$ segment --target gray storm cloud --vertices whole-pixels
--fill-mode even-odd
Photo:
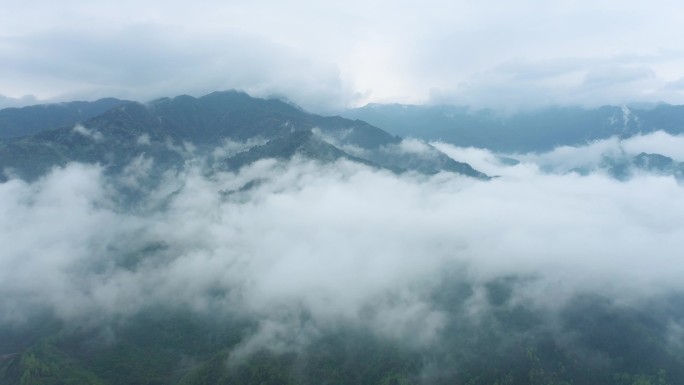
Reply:
[[[451,148],[451,154],[478,159],[503,172],[503,177],[484,182],[445,173],[429,176],[410,174],[398,175],[343,161],[326,166],[298,159],[285,163],[265,159],[235,173],[218,173],[209,177],[194,168],[169,176],[134,211],[119,205],[115,198],[119,182],[105,175],[100,167],[70,164],[31,184],[13,179],[0,185],[0,312],[3,322],[20,322],[37,309],[53,309],[63,320],[93,320],[129,315],[151,304],[179,304],[203,312],[248,314],[261,321],[257,335],[242,345],[247,350],[263,342],[287,338],[299,313],[306,312],[313,325],[332,325],[342,322],[360,323],[387,335],[423,345],[437,336],[446,316],[430,299],[446,272],[477,287],[500,277],[527,277],[517,292],[518,300],[544,308],[555,308],[579,292],[599,293],[619,301],[639,301],[682,288],[683,265],[679,262],[684,243],[684,188],[672,177],[639,175],[622,182],[596,172],[588,175],[545,173],[528,159],[513,167],[496,164],[494,155],[479,150]],[[657,146],[658,138],[642,137],[631,143]],[[474,297],[468,304],[474,315],[483,304]],[[299,336],[316,333],[299,325]],[[146,161],[130,165],[144,168]],[[126,177],[127,186],[137,180]]]

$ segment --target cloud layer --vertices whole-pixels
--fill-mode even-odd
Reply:
[[[656,296],[683,290],[681,252],[684,248],[684,189],[672,177],[641,175],[622,182],[597,172],[589,175],[546,173],[529,159],[514,167],[499,164],[493,154],[452,148],[452,155],[486,161],[503,176],[486,182],[444,173],[431,176],[412,174],[398,175],[343,161],[326,166],[298,159],[285,164],[270,160],[260,161],[235,173],[220,173],[209,177],[192,167],[177,175],[169,174],[159,186],[148,192],[135,211],[117,204],[116,193],[121,181],[104,176],[100,167],[75,164],[56,170],[33,184],[14,179],[0,185],[0,306],[1,322],[22,322],[36,309],[50,308],[62,319],[83,322],[130,315],[152,304],[184,305],[201,312],[244,314],[260,321],[259,333],[245,347],[282,337],[303,311],[315,326],[357,322],[385,334],[419,344],[430,342],[439,332],[446,316],[431,300],[435,290],[446,281],[462,280],[476,288],[494,280],[514,276],[527,279],[516,291],[517,300],[546,309],[557,308],[577,293],[594,292],[622,302],[637,302]],[[635,138],[631,145],[656,146],[656,137]],[[475,296],[468,305],[475,315],[484,304]],[[130,167],[146,167],[142,161]],[[137,180],[126,177],[127,186]]]
[[[323,112],[368,102],[445,102],[494,107],[527,107],[550,103],[591,105],[640,101],[681,103],[684,55],[677,38],[682,33],[680,4],[671,0],[660,0],[649,3],[604,0],[588,4],[573,1],[550,5],[540,0],[528,0],[511,5],[499,0],[474,3],[464,1],[394,2],[385,1],[314,4],[307,1],[216,2],[152,1],[141,4],[129,1],[96,5],[80,0],[55,3],[43,0],[6,1],[0,19],[0,76],[4,79],[0,94],[13,99],[0,98],[0,107],[32,102],[30,98],[19,100],[24,95],[35,95],[40,99],[57,100],[114,96],[142,100],[185,93],[197,95],[220,89],[238,88],[259,96],[284,95],[308,109]]]

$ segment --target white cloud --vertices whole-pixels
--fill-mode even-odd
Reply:
[[[111,95],[142,100],[185,93],[194,94],[235,87],[258,95],[281,94],[311,110],[323,111],[371,101],[421,102],[431,100],[506,107],[552,103],[595,104],[662,100],[675,103],[684,102],[678,82],[682,77],[683,58],[677,38],[682,33],[678,3],[668,0],[646,3],[617,1],[549,3],[531,0],[511,4],[498,0],[474,3],[464,1],[394,2],[382,1],[371,4],[358,1],[317,4],[305,1],[218,2],[209,0],[191,4],[183,1],[103,4],[75,0],[60,4],[39,0],[3,3],[7,16],[0,25],[0,76],[4,81],[0,93],[16,98],[31,93],[42,99],[93,98]]]
[[[471,147],[467,148],[458,147],[448,143],[442,142],[432,142],[430,144],[453,159],[457,161],[468,163],[475,169],[492,176],[510,175],[514,169],[503,163],[501,158],[497,157],[497,155],[485,149]],[[536,168],[531,172],[537,172]],[[514,170],[519,170],[519,167]],[[514,158],[508,158],[512,159],[518,160]]]
[[[626,152],[636,155],[642,152],[658,154],[664,155],[670,157],[679,162],[684,162],[684,136],[673,136],[661,131],[659,131],[651,134],[636,136],[622,142],[622,145]]]
[[[634,157],[642,153],[663,155],[669,157],[678,162],[684,161],[684,137],[671,135],[662,131],[658,131],[643,135],[636,135],[623,140],[615,136],[595,141],[583,146],[561,146],[544,153],[531,153],[497,154],[485,149],[459,147],[443,142],[435,142],[431,144],[455,160],[468,163],[476,169],[491,175],[523,179],[530,178],[541,172],[548,173],[562,174],[575,171],[590,172],[605,172],[606,160],[629,162]],[[520,164],[510,164],[516,161]]]
[[[182,303],[200,311],[237,312],[261,319],[263,332],[244,344],[283,338],[283,328],[305,327],[291,322],[304,309],[311,318],[311,327],[346,322],[363,324],[392,338],[410,339],[415,344],[429,343],[438,333],[446,315],[429,298],[445,271],[459,271],[452,279],[463,279],[477,286],[499,277],[533,277],[517,291],[521,299],[547,307],[559,306],[574,293],[588,291],[630,301],[682,289],[684,234],[684,188],[671,178],[642,175],[623,182],[598,174],[588,176],[543,174],[529,163],[507,168],[519,171],[485,182],[444,173],[429,177],[406,174],[401,176],[343,161],[326,166],[296,160],[286,164],[266,159],[235,173],[221,173],[208,178],[192,168],[178,175],[171,174],[148,198],[149,202],[140,214],[128,213],[113,203],[114,186],[98,168],[73,164],[57,170],[31,185],[14,179],[0,185],[0,241],[4,246],[0,256],[0,312],[3,320],[20,320],[31,306],[53,307],[61,317],[73,320],[131,314],[144,305],[154,303]],[[131,165],[131,179],[147,165],[143,157]],[[316,331],[307,327],[296,334],[305,336]],[[479,307],[475,296],[469,304],[474,311]],[[471,157],[491,158],[470,150]],[[242,189],[251,180],[258,180],[248,189]]]
[[[677,161],[684,159],[684,153],[678,145],[683,144],[684,137],[670,135],[661,131],[645,135],[639,135],[622,140],[616,137],[596,141],[585,146],[562,146],[546,153],[512,155],[520,160],[538,165],[545,170],[561,173],[577,169],[595,170],[600,167],[606,159],[624,160],[626,161],[641,153],[658,154],[668,156]]]
[[[80,124],[76,124],[72,129],[74,132],[84,136],[96,142],[99,142],[103,140],[103,136],[101,132],[92,130],[89,129]]]
[[[13,98],[0,95],[0,108],[15,108],[22,107],[38,103],[38,100],[32,95],[27,95],[20,98]]]

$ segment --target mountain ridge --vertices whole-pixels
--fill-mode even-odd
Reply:
[[[60,166],[72,161],[103,164],[113,170],[120,170],[138,156],[152,156],[158,171],[170,167],[182,167],[183,162],[190,157],[208,153],[226,140],[241,142],[258,138],[267,141],[276,140],[293,132],[309,132],[314,130],[335,139],[335,143],[309,147],[305,157],[328,161],[342,157],[369,165],[374,165],[397,171],[437,172],[441,170],[455,172],[478,178],[487,177],[469,166],[452,160],[436,163],[431,159],[406,160],[397,156],[388,164],[354,154],[332,156],[331,146],[344,153],[340,146],[350,146],[372,153],[381,152],[383,148],[401,143],[402,139],[360,120],[349,120],[338,116],[328,117],[311,114],[277,99],[259,99],[237,91],[213,92],[198,99],[187,95],[159,99],[146,104],[132,102],[112,108],[101,114],[76,125],[41,131],[31,136],[6,140],[0,143],[0,168],[14,170],[9,173],[30,179],[41,175],[53,166]],[[292,157],[272,151],[284,149],[272,144],[268,154],[262,150],[259,155],[283,159]],[[433,152],[446,156],[433,148]],[[321,154],[314,154],[314,150],[321,151]],[[252,158],[241,156],[244,161]]]
[[[466,106],[438,105],[433,106],[386,104],[370,104],[363,107],[342,111],[342,115],[351,119],[361,119],[397,135],[417,138],[428,141],[443,141],[462,147],[486,148],[498,152],[517,153],[549,151],[558,146],[577,146],[614,136],[626,138],[639,134],[654,132],[659,130],[676,135],[684,133],[684,106],[659,104],[649,108],[642,108],[623,106],[604,106],[589,109],[575,106],[555,106],[534,110],[503,114],[491,109],[472,109]]]
[[[108,97],[91,102],[79,101],[45,104],[22,107],[15,107],[0,109],[0,139],[8,139],[31,135],[46,130],[58,128],[67,125],[75,124],[80,121],[90,119],[118,106],[129,103],[130,101]]]

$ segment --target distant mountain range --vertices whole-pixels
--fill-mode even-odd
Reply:
[[[648,133],[660,130],[675,135],[684,133],[684,107],[663,104],[648,108],[606,106],[594,109],[574,107],[552,107],[538,110],[505,114],[488,109],[476,110],[464,107],[446,105],[428,106],[388,104],[371,104],[360,108],[348,110],[340,113],[347,118],[364,120],[393,134],[405,137],[413,137],[428,141],[444,141],[459,146],[485,148],[498,152],[519,153],[548,151],[558,146],[569,145],[574,146],[614,136],[625,138],[641,133]]]
[[[456,172],[476,178],[487,178],[467,164],[455,161],[435,148],[426,144],[418,151],[404,151],[403,140],[363,121],[315,115],[279,100],[256,99],[239,92],[229,91],[213,93],[199,98],[184,95],[173,98],[163,98],[146,104],[106,99],[88,104],[83,102],[5,110],[1,110],[12,124],[0,125],[0,131],[6,139],[0,142],[0,168],[5,170],[5,178],[12,175],[30,179],[40,176],[52,167],[73,161],[102,164],[111,172],[121,170],[134,159],[141,156],[152,157],[157,171],[172,167],[180,167],[188,158],[209,153],[227,141],[259,141],[265,144],[219,161],[214,165],[220,169],[235,169],[263,158],[289,159],[296,155],[322,162],[329,162],[342,158],[398,172],[415,171],[429,174],[444,171]],[[29,136],[13,137],[24,120],[32,123],[24,130]],[[96,115],[84,120],[87,115]]]
[[[31,135],[47,129],[51,129],[74,124],[80,121],[85,121],[101,114],[113,108],[129,103],[130,101],[111,98],[106,98],[92,102],[78,101],[63,103],[46,104],[30,106],[19,108],[10,108],[0,109],[0,139],[7,139]]]
[[[258,99],[236,91],[214,93],[198,98],[185,95],[159,99],[146,104],[111,98],[90,102],[72,102],[0,110],[0,172],[0,181],[12,176],[34,179],[53,167],[73,161],[102,164],[108,172],[120,172],[137,157],[153,158],[154,174],[173,167],[178,168],[191,158],[205,157],[229,141],[247,143],[240,151],[228,153],[222,159],[211,159],[213,170],[236,170],[257,160],[269,158],[285,160],[298,156],[326,163],[343,159],[399,173],[409,171],[431,174],[447,171],[478,178],[488,177],[465,163],[456,161],[425,142],[439,140],[459,146],[486,148],[499,153],[545,152],[559,146],[580,146],[596,140],[617,136],[623,139],[660,130],[675,135],[684,133],[684,106],[660,105],[639,108],[607,106],[595,109],[572,107],[555,107],[506,115],[490,110],[473,110],[466,107],[448,106],[384,105],[374,104],[343,112],[342,116],[327,117],[308,113],[291,104],[275,99]],[[643,154],[631,159],[606,159],[601,166],[617,178],[625,178],[640,170],[683,177],[684,168],[681,164],[660,154]],[[584,173],[592,170],[574,170]]]

